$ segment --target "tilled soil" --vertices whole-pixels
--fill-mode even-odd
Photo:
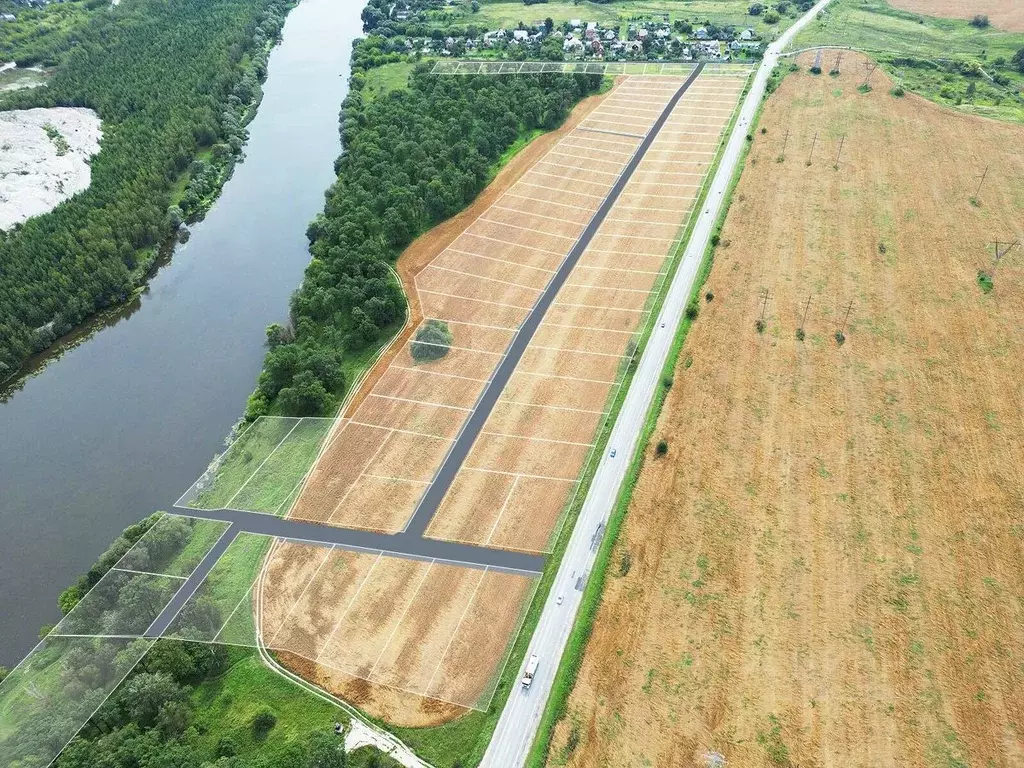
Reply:
[[[1017,0],[890,0],[891,4],[896,8],[927,15],[963,19],[970,19],[979,14],[987,15],[992,26],[1011,31],[1024,31],[1024,4]]]
[[[1024,240],[1024,129],[954,113],[911,95],[897,99],[878,69],[867,94],[857,91],[865,72],[861,56],[846,54],[840,77],[811,76],[809,55],[768,100],[715,257],[700,314],[682,351],[654,439],[668,441],[668,456],[657,459],[651,446],[613,557],[603,600],[564,719],[556,731],[550,763],[578,766],[716,765],[755,766],[1024,766],[1024,354],[1024,251],[1019,246],[1002,259],[989,294],[977,282],[978,269],[993,270],[993,241]],[[970,200],[987,165],[990,169],[976,205]]]

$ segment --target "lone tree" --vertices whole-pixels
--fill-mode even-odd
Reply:
[[[990,24],[989,18],[983,14],[976,14],[970,22],[971,25],[975,27],[980,29],[987,28]]]
[[[447,324],[441,320],[431,319],[426,321],[418,331],[411,345],[411,354],[415,361],[427,361],[438,360],[447,354],[453,342],[453,336]]]

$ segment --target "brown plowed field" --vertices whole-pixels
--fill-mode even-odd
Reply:
[[[612,558],[608,582],[565,719],[555,733],[553,765],[705,765],[713,752],[734,766],[1024,766],[1024,388],[1024,252],[1009,253],[998,267],[990,294],[978,286],[978,269],[993,269],[992,240],[1024,240],[1024,128],[949,112],[918,97],[894,98],[883,81],[861,95],[862,58],[848,53],[839,79],[806,74],[810,58],[769,98],[729,215],[708,285],[717,298],[705,306],[685,345],[654,438],[668,440],[668,457],[656,459],[651,447]],[[976,207],[969,199],[987,163],[991,174]],[[756,332],[763,288],[770,292],[764,334]],[[834,338],[852,301],[843,345]],[[822,152],[805,165],[815,131]],[[786,131],[790,131],[788,157],[776,163]],[[804,342],[795,338],[809,297]],[[565,745],[574,726],[579,743],[571,755]],[[833,168],[840,137],[845,135],[843,160]]]
[[[988,16],[992,25],[1006,30],[1019,32],[1024,31],[1024,4],[1017,0],[888,0],[894,7],[920,14],[952,18],[971,19],[978,14],[983,14]]]

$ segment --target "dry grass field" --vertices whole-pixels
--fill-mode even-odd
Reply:
[[[895,98],[878,70],[870,93],[861,93],[862,59],[847,54],[841,77],[809,75],[807,55],[768,100],[726,223],[707,287],[715,294],[688,335],[655,436],[670,445],[664,458],[649,452],[611,563],[610,577],[567,714],[554,735],[550,763],[578,766],[676,766],[726,764],[738,766],[1024,766],[1024,553],[1024,251],[1019,247],[1002,260],[989,293],[978,283],[978,270],[992,270],[994,240],[1024,240],[1024,129],[949,112],[914,96]],[[969,201],[987,164],[991,167],[976,207]],[[834,338],[852,301],[842,346]],[[795,338],[809,297],[804,341]],[[765,305],[763,334],[754,329]]]
[[[1010,31],[1024,31],[1024,4],[1018,0],[888,0],[894,7],[913,12],[933,16],[963,19],[971,19],[978,14],[987,15],[993,26]]]

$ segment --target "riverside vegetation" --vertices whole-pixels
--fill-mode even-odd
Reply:
[[[94,108],[104,122],[102,150],[93,160],[90,188],[52,210],[0,235],[0,382],[16,374],[27,356],[44,349],[98,310],[126,301],[146,278],[160,248],[183,222],[203,215],[239,158],[246,135],[245,125],[259,99],[269,51],[279,35],[289,4],[284,0],[135,0],[112,8],[72,3],[30,12],[10,26],[0,24],[0,54],[23,65],[42,63],[57,67],[47,87],[6,93],[0,100],[0,109],[65,106]]]
[[[368,52],[380,51],[381,39],[371,36],[354,47],[350,94],[342,105],[341,132],[344,154],[336,161],[337,181],[328,191],[325,209],[307,228],[312,258],[302,285],[292,297],[289,323],[268,328],[269,349],[256,391],[251,396],[245,413],[248,421],[270,413],[305,416],[331,413],[347,388],[343,369],[349,359],[364,359],[393,333],[405,318],[406,300],[390,266],[415,237],[468,205],[490,180],[493,167],[522,135],[559,126],[577,100],[600,87],[601,76],[548,74],[511,77],[436,77],[429,74],[431,63],[422,63],[412,70],[407,87],[364,99],[367,70],[388,60]]]
[[[85,701],[94,700],[98,709],[82,730],[66,748],[55,764],[61,768],[126,768],[143,765],[152,768],[336,768],[391,767],[398,764],[370,746],[345,754],[332,730],[334,722],[349,723],[344,711],[280,676],[264,665],[254,649],[160,639],[146,652],[146,640],[131,641],[142,645],[137,651],[86,638],[70,651],[59,641],[35,651],[36,663],[48,664],[54,672],[36,675],[38,705],[27,713],[23,700],[8,710],[7,697],[13,690],[0,693],[0,709],[18,729],[19,758],[26,767],[38,764],[35,756],[52,753],[46,739],[62,730],[50,721],[61,713],[46,706],[48,697],[73,695]],[[66,616],[129,550],[154,568],[173,571],[175,561],[197,557],[218,535],[207,523],[153,515],[125,530],[85,575],[63,593],[58,604]],[[102,620],[124,625],[118,614],[129,615],[153,588],[143,574],[133,574],[112,603],[100,599],[106,610]],[[109,685],[127,674],[127,678],[104,700]],[[135,545],[145,535],[145,549]],[[132,662],[145,652],[133,670]],[[208,604],[203,610],[218,610]]]

